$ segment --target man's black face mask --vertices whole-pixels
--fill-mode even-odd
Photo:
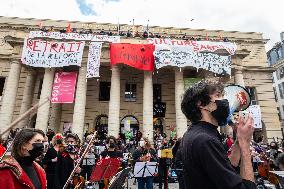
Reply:
[[[229,103],[227,99],[223,99],[221,100],[215,100],[216,106],[217,106],[216,110],[212,111],[211,114],[217,121],[219,126],[225,126],[227,124],[227,120],[230,113]]]

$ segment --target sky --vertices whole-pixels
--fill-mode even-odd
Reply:
[[[266,46],[266,50],[269,50],[276,42],[280,41],[280,34],[284,29],[284,23],[281,18],[284,18],[284,13],[283,9],[284,5],[284,0],[272,0],[268,1],[264,0],[176,0],[0,0],[0,15],[2,16],[61,20],[116,23],[131,24],[133,18],[135,24],[142,25],[149,23],[149,26],[162,26],[201,29],[206,29],[251,32],[262,32],[265,39],[270,39]]]

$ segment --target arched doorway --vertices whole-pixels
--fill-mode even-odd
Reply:
[[[135,136],[136,136],[137,131],[139,131],[139,122],[137,118],[135,116],[131,115],[127,115],[123,117],[120,123],[120,137],[124,140],[126,140],[126,136],[125,135],[127,132],[132,134],[133,137],[132,138]]]
[[[97,116],[94,122],[94,128],[96,132],[97,130],[97,135],[98,135],[100,140],[106,139],[106,138],[108,131],[108,116],[104,114],[100,114],[102,115]]]

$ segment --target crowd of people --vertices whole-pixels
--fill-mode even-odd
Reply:
[[[130,140],[121,135],[117,138],[96,132],[87,132],[81,141],[77,134],[70,131],[63,133],[56,133],[50,129],[45,133],[37,129],[27,128],[11,130],[7,141],[1,141],[0,148],[0,187],[6,189],[29,188],[41,189],[86,188],[96,183],[100,189],[107,189],[110,183],[111,178],[102,177],[98,180],[93,182],[94,171],[104,159],[118,159],[119,165],[118,171],[130,167],[134,168],[137,162],[156,162],[157,168],[153,175],[145,177],[136,177],[134,173],[130,174],[139,189],[153,189],[153,184],[157,183],[160,189],[168,187],[169,177],[177,177],[179,189],[198,188],[244,189],[255,188],[259,185],[264,187],[266,181],[281,189],[284,181],[269,171],[284,171],[284,140],[267,143],[261,138],[256,141],[252,140],[253,126],[253,120],[250,115],[247,120],[239,118],[234,127],[235,134],[221,135],[216,126],[223,126],[228,116],[228,101],[224,99],[222,93],[223,89],[221,85],[208,82],[201,82],[186,91],[181,106],[183,112],[192,123],[182,138],[177,139],[173,134],[167,141],[167,135],[159,129],[155,130],[153,143],[139,132]],[[163,157],[163,150],[170,150],[172,155]]]

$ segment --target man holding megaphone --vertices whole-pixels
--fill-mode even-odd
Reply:
[[[183,137],[181,146],[182,158],[184,169],[184,174],[185,188],[196,189],[247,189],[256,188],[254,181],[254,175],[251,160],[250,147],[250,143],[254,129],[252,116],[250,114],[247,119],[240,118],[236,123],[237,140],[238,142],[234,144],[230,158],[228,158],[221,140],[221,136],[217,129],[220,126],[225,126],[228,122],[228,118],[232,113],[229,101],[224,98],[224,87],[221,83],[217,83],[203,80],[194,85],[185,92],[181,106],[182,110],[185,115],[192,123],[192,124]],[[240,164],[240,176],[234,169]],[[239,109],[239,107],[234,107],[234,111]],[[238,91],[236,91],[237,99],[238,99]],[[244,106],[243,100],[240,105]]]

